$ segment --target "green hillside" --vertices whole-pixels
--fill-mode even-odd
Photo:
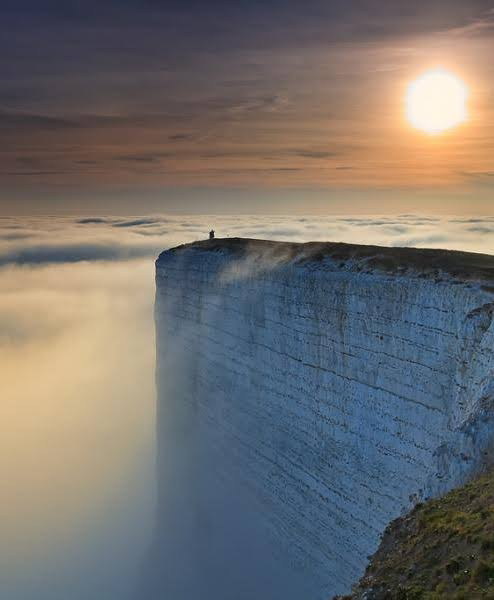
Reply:
[[[490,473],[454,490],[445,496],[417,506],[410,514],[391,523],[385,532],[379,549],[372,559],[365,574],[352,595],[346,596],[344,600],[459,600],[494,599],[494,474]]]

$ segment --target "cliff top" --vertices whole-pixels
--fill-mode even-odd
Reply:
[[[399,273],[411,269],[426,276],[436,276],[443,272],[461,280],[477,280],[490,281],[494,280],[494,255],[447,250],[400,247],[387,247],[327,242],[317,242],[299,243],[243,238],[216,238],[181,245],[163,252],[157,260],[157,265],[164,257],[187,250],[198,250],[208,252],[232,253],[242,258],[250,254],[261,255],[265,253],[278,264],[317,262],[329,259],[341,263],[351,261],[356,264],[356,270],[368,270],[377,269],[393,273]]]

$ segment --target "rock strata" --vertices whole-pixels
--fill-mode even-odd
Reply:
[[[243,580],[251,565],[251,580],[262,582],[266,600],[301,598],[317,600],[348,592],[362,574],[388,523],[420,502],[458,486],[490,460],[494,429],[494,257],[446,251],[384,248],[338,244],[295,244],[236,239],[219,239],[182,246],[162,253],[156,264],[156,326],[157,342],[159,514],[154,576],[175,599],[196,597],[183,592],[183,580],[214,588],[217,598],[251,598],[260,592]],[[244,591],[230,596],[235,587]]]

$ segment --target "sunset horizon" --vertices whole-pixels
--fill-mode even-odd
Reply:
[[[308,211],[353,212],[354,202],[360,212],[406,212],[410,202],[416,210],[462,212],[462,202],[476,213],[492,213],[492,146],[494,70],[483,58],[493,52],[494,11],[488,2],[431,2],[406,11],[404,3],[360,3],[353,9],[343,3],[313,1],[302,5],[276,2],[229,6],[218,0],[207,4],[166,2],[85,4],[49,2],[44,10],[36,2],[3,3],[3,77],[0,83],[0,125],[4,141],[2,155],[0,213],[54,212],[94,210],[96,203],[104,212],[211,212],[249,212],[251,201],[254,212]],[[456,126],[432,136],[415,128],[407,115],[407,89],[425,73],[439,69],[452,74],[468,88],[467,115]]]

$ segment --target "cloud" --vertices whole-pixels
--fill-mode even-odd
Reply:
[[[494,217],[472,216],[437,218],[412,214],[396,216],[313,216],[139,215],[125,218],[114,216],[0,218],[0,362],[3,368],[0,419],[9,425],[3,431],[0,473],[9,482],[0,499],[4,528],[0,544],[0,597],[15,600],[94,600],[128,600],[149,540],[151,523],[154,458],[154,336],[153,332],[154,260],[162,249],[206,237],[212,226],[220,237],[246,237],[295,241],[326,240],[397,246],[438,246],[481,252],[494,251]],[[260,263],[275,265],[280,258],[276,252],[266,260],[259,256]],[[254,262],[243,267],[255,270],[260,264]],[[224,276],[237,277],[238,271]]]
[[[471,223],[488,223],[492,221],[494,221],[494,217],[484,216],[486,217],[476,218],[467,218],[451,219],[451,222],[454,223],[466,224]]]
[[[0,266],[7,264],[30,265],[52,263],[70,263],[86,261],[105,261],[128,260],[145,257],[153,257],[157,251],[155,246],[148,247],[142,246],[100,244],[87,242],[89,243],[51,245],[47,244],[38,246],[34,245],[26,248],[14,249],[10,252],[0,253]]]
[[[88,217],[90,218],[85,218],[77,220],[76,222],[80,224],[102,224],[107,223],[112,221],[104,218],[94,217]]]
[[[190,134],[184,133],[176,133],[178,134],[173,134],[168,136],[168,140],[173,142],[184,141],[192,141],[194,138],[194,136]]]
[[[159,224],[160,221],[150,218],[141,218],[139,219],[131,220],[127,221],[123,221],[113,224],[113,227],[119,227],[123,228],[128,227],[132,227],[144,225],[152,225]]]
[[[440,245],[454,249],[489,252],[494,248],[493,229],[494,217],[433,217],[409,214],[396,216],[271,216],[171,216],[155,215],[126,218],[111,216],[94,216],[75,218],[8,218],[0,219],[0,264],[30,265],[72,263],[86,261],[126,261],[142,258],[152,259],[164,248],[197,239],[205,239],[210,229],[215,228],[218,237],[236,236],[299,241],[322,240],[390,245]]]
[[[86,600],[132,600],[131,592],[149,541],[152,519],[154,402],[152,324],[153,281],[152,259],[131,263],[91,263],[26,266],[5,266],[0,269],[0,363],[2,367],[2,399],[0,417],[3,423],[0,474],[9,482],[0,499],[2,520],[0,597],[12,600]]]
[[[199,185],[263,185],[268,189],[298,186],[348,189],[348,184],[365,188],[386,185],[413,187],[458,181],[458,173],[445,173],[440,164],[426,168],[427,181],[409,174],[414,165],[406,151],[409,140],[401,129],[401,103],[381,95],[395,76],[388,68],[400,69],[400,78],[411,76],[424,57],[434,61],[437,53],[451,56],[450,47],[434,44],[440,32],[486,20],[487,2],[436,1],[416,4],[412,12],[406,2],[364,1],[353,7],[339,0],[334,2],[310,1],[306,7],[294,2],[206,3],[133,2],[107,3],[50,2],[51,10],[28,3],[29,9],[10,9],[2,22],[4,76],[0,82],[0,128],[8,130],[12,151],[3,153],[3,174],[25,206],[29,200],[23,186],[30,187],[29,202],[36,203],[36,177],[56,194],[62,174],[66,183],[88,188],[103,181],[115,190],[123,180],[140,188],[144,180],[149,191],[154,185],[194,187]],[[488,150],[482,140],[486,128],[479,127],[458,148],[450,149],[453,160],[468,170],[488,162]],[[22,170],[11,166],[20,148],[39,153],[43,163]],[[259,171],[266,156],[287,169],[301,161],[306,171]],[[465,47],[466,61],[476,63],[492,48],[475,43],[471,48]],[[400,154],[388,153],[383,139],[404,139]],[[67,197],[73,208],[83,206],[81,198],[88,194],[82,190]],[[334,153],[340,153],[345,164],[322,165]],[[226,155],[245,159],[230,162],[228,170],[221,170]],[[164,157],[171,156],[166,172],[156,168]],[[440,43],[458,47],[458,40],[451,35]],[[27,132],[36,134],[36,143],[25,144]],[[375,125],[380,122],[383,136],[375,137]],[[6,191],[4,203],[16,208]],[[324,148],[325,140],[332,140],[331,152]],[[204,154],[212,158],[208,162],[197,160]],[[475,185],[465,177],[465,185]],[[356,177],[350,177],[350,164]]]
[[[0,221],[0,266],[11,265],[34,265],[105,261],[127,261],[142,258],[153,259],[163,247],[163,222],[160,218],[150,217],[127,219],[115,217],[95,217],[80,218],[22,219],[7,218]],[[149,236],[145,237],[135,232],[141,228],[148,228]]]
[[[480,226],[480,225],[469,227],[467,229],[468,231],[476,233],[490,234],[494,233],[494,224],[488,225],[487,223],[486,225]]]
[[[77,122],[59,117],[53,117],[44,115],[27,113],[19,111],[6,111],[0,109],[0,130],[9,130],[14,132],[42,130],[46,130],[50,131],[72,129],[80,126]]]
[[[0,233],[0,239],[7,241],[14,241],[23,240],[31,238],[35,234],[31,233],[15,232],[11,233],[7,232],[4,232]]]
[[[149,163],[155,163],[159,162],[163,158],[173,156],[173,153],[169,152],[159,152],[155,153],[149,152],[150,153],[133,154],[123,155],[114,157],[113,160],[126,162]]]
[[[273,95],[271,96],[256,97],[243,100],[229,107],[229,112],[233,114],[238,114],[262,111],[273,112],[279,110],[288,103],[287,99],[279,95]]]
[[[494,27],[494,10],[491,8],[484,12],[479,16],[471,19],[466,23],[449,29],[444,32],[446,35],[458,37],[471,37],[489,34]]]

